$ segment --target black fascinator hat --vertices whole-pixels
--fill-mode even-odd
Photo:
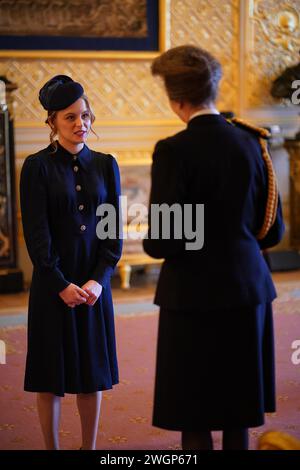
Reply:
[[[69,77],[65,75],[58,75],[55,76],[47,82],[45,84],[41,89],[39,93],[39,99],[44,109],[52,111],[56,111],[61,110],[66,108],[72,104],[76,101],[84,94],[84,90],[80,83],[74,81]]]

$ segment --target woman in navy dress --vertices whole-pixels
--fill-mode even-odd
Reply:
[[[33,264],[33,272],[29,303],[28,326],[28,347],[25,378],[25,391],[37,392],[37,406],[46,449],[59,449],[58,437],[61,399],[65,393],[76,394],[82,429],[82,449],[95,449],[102,390],[111,389],[118,381],[118,371],[115,339],[113,307],[110,284],[110,278],[120,257],[122,245],[118,232],[118,224],[120,185],[118,166],[113,156],[92,151],[85,145],[94,117],[82,86],[67,76],[59,75],[48,81],[41,90],[39,97],[42,105],[48,112],[47,122],[51,129],[49,146],[26,159],[21,172],[20,193],[24,235],[28,251]],[[97,238],[96,227],[100,219],[96,215],[97,206],[108,202],[116,211],[116,234],[112,236]],[[59,140],[54,140],[56,134]]]
[[[182,432],[182,449],[213,449],[211,430],[223,430],[223,449],[248,449],[248,428],[263,425],[265,411],[275,411],[275,388],[272,313],[271,303],[276,294],[268,268],[260,250],[280,242],[284,228],[272,165],[266,147],[266,130],[250,126],[240,121],[229,122],[216,110],[215,103],[221,72],[220,63],[207,52],[194,46],[180,46],[164,53],[153,62],[152,73],[162,76],[172,109],[187,126],[182,132],[158,142],[153,155],[150,207],[175,207],[176,229],[171,225],[168,238],[161,232],[152,234],[159,226],[159,222],[150,211],[148,238],[143,241],[147,253],[156,258],[164,258],[154,302],[160,307],[153,425]],[[202,204],[204,205],[204,221],[195,215]],[[177,214],[185,214],[180,221]],[[183,236],[177,237],[181,227]],[[179,226],[183,219],[187,225]]]

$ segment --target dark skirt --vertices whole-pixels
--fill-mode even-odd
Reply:
[[[264,412],[275,412],[275,378],[274,355],[273,320],[271,303],[255,306],[244,306],[240,308],[220,311],[202,312],[177,311],[161,308],[159,324],[153,424],[162,428],[183,431],[220,430],[241,427],[254,427],[264,424]]]
[[[47,305],[43,305],[41,291],[42,285],[39,290],[39,296],[36,295],[36,287],[33,283],[30,294],[28,331],[28,347],[24,390],[34,392],[46,392],[61,396],[65,394],[93,393],[97,391],[111,389],[118,381],[118,367],[116,350],[113,306],[110,288],[106,287],[93,307],[84,304],[71,308],[67,307],[58,296],[49,296]]]

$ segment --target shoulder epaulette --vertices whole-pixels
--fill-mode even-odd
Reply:
[[[239,118],[231,118],[233,119],[229,119],[229,122],[240,127],[250,131],[254,133],[260,137],[267,139],[271,136],[270,132],[267,129],[256,126],[253,125]]]
[[[267,234],[274,223],[276,218],[278,201],[278,189],[275,171],[274,170],[271,157],[268,150],[266,139],[270,137],[270,132],[266,129],[254,126],[238,118],[233,118],[228,121],[234,125],[249,130],[257,135],[260,145],[264,162],[267,170],[268,178],[268,193],[263,224],[256,236],[258,240],[263,239]]]

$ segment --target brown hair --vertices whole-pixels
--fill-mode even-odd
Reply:
[[[175,101],[185,101],[195,106],[207,104],[216,100],[218,89],[218,85],[222,75],[222,71],[221,64],[208,52],[198,47],[190,45],[185,45],[170,49],[162,54],[153,61],[151,69],[153,75],[158,75],[163,78],[165,86],[169,99]]]
[[[57,134],[57,129],[55,121],[57,114],[58,111],[53,111],[49,110],[48,112],[48,116],[45,122],[49,125],[51,130],[50,135],[50,142],[53,149],[52,153],[56,153],[58,147],[57,144],[56,140],[54,139]],[[91,123],[92,125],[95,120],[95,116],[90,105],[88,98],[85,94],[81,97],[85,102],[88,110],[90,114],[91,119]],[[97,137],[97,135],[91,126],[91,130]]]

